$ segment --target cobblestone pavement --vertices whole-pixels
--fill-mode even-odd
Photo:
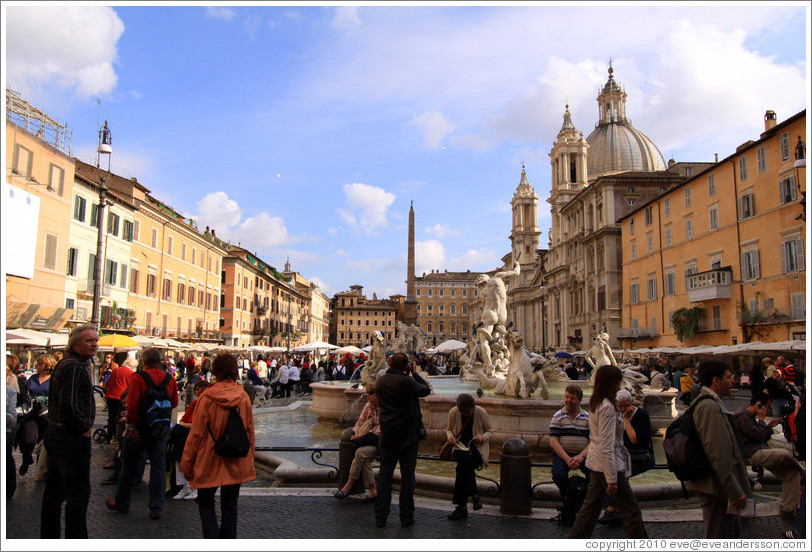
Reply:
[[[479,512],[470,511],[468,520],[452,522],[445,518],[452,509],[449,501],[416,497],[415,525],[401,529],[398,517],[397,494],[393,498],[392,512],[387,527],[376,528],[373,516],[373,504],[364,504],[352,497],[339,501],[332,496],[334,489],[312,489],[243,487],[239,504],[239,538],[246,539],[559,539],[568,537],[569,529],[550,519],[555,515],[555,510],[534,508],[531,517],[508,517],[499,515],[499,504],[488,504]],[[107,447],[94,443],[91,472],[92,492],[88,515],[89,535],[91,539],[198,539],[203,537],[195,501],[167,499],[162,518],[156,521],[148,519],[146,480],[149,472],[148,467],[144,483],[133,490],[131,511],[126,515],[107,510],[103,500],[114,495],[115,486],[100,484],[111,472],[102,468],[107,459]],[[34,482],[33,467],[26,476],[18,477],[17,493],[6,502],[5,525],[7,539],[39,539],[39,515],[44,482]],[[703,534],[700,512],[696,508],[656,510],[648,508],[643,513],[650,539],[701,538]],[[765,516],[744,521],[744,538],[781,539],[790,522],[775,515],[777,508],[767,509]],[[597,539],[625,538],[622,527],[605,527],[598,525],[592,536]],[[5,541],[3,549],[30,548],[29,543]],[[15,452],[18,467],[19,453]]]

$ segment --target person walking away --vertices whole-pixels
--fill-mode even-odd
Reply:
[[[475,469],[487,467],[489,455],[489,441],[493,434],[490,418],[484,408],[476,405],[474,397],[469,394],[463,393],[456,398],[456,406],[449,411],[446,431],[448,443],[457,447],[451,454],[456,463],[455,481],[452,496],[452,502],[457,508],[447,516],[450,521],[466,519],[468,515],[467,505],[468,497],[471,496],[473,510],[480,510],[482,505],[478,492],[475,476]],[[467,450],[459,449],[464,446]]]
[[[429,385],[414,370],[405,354],[398,352],[389,359],[389,368],[377,378],[375,387],[379,402],[381,433],[379,442],[380,462],[377,499],[375,505],[375,518],[377,527],[384,527],[390,512],[392,478],[395,466],[399,462],[401,474],[401,485],[399,501],[400,518],[402,527],[408,527],[414,524],[414,501],[415,473],[418,445],[418,430],[420,417],[419,398],[427,396],[430,392]]]
[[[196,489],[191,489],[188,482],[179,467],[185,445],[194,417],[194,412],[201,396],[209,385],[205,380],[199,380],[194,387],[194,393],[197,398],[188,407],[183,416],[176,426],[179,429],[173,428],[169,438],[171,442],[175,433],[177,442],[173,447],[175,455],[173,459],[177,464],[178,468],[176,472],[176,484],[181,488],[173,498],[174,500],[194,500],[198,497]]]
[[[119,416],[122,407],[121,400],[121,396],[127,389],[133,372],[125,363],[120,366],[116,365],[108,378],[105,393],[105,399],[108,411],[108,421],[106,442],[109,444],[114,437]]]
[[[248,396],[238,382],[237,358],[230,354],[220,354],[213,360],[212,369],[216,382],[206,388],[205,392],[198,400],[188,438],[185,445],[180,468],[192,489],[197,489],[198,495],[197,501],[204,538],[237,538],[238,502],[241,484],[255,479],[254,459],[255,437],[252,408]],[[231,458],[218,455],[215,451],[215,438],[219,438],[225,430],[231,409],[236,409],[246,431],[250,444],[247,456],[240,458]],[[214,496],[220,487],[221,521],[218,525],[215,509]]]
[[[746,463],[722,399],[730,394],[732,386],[732,374],[730,368],[722,361],[704,361],[699,364],[699,382],[702,386],[693,413],[693,421],[704,452],[713,471],[703,478],[686,481],[686,487],[699,495],[702,510],[705,539],[737,538],[740,533],[739,517],[734,512],[743,509],[750,489],[750,483],[746,468]],[[709,400],[699,400],[704,396],[711,396]]]
[[[145,370],[131,377],[128,392],[127,431],[122,452],[122,468],[114,498],[107,498],[105,503],[109,509],[124,513],[129,512],[131,499],[131,486],[142,451],[146,450],[150,462],[149,493],[149,519],[156,520],[161,518],[164,503],[166,480],[166,449],[169,433],[169,419],[172,409],[178,405],[177,383],[162,367],[162,356],[157,348],[148,348],[142,354],[141,359]],[[160,418],[150,425],[150,414],[145,410],[157,407],[152,403],[156,397],[163,403],[168,400],[169,405],[162,404]],[[167,409],[169,414],[163,422]]]
[[[575,384],[570,384],[565,388],[564,399],[564,407],[555,413],[550,422],[550,444],[554,453],[552,460],[552,474],[553,480],[561,495],[562,503],[566,501],[568,489],[568,479],[570,470],[580,469],[588,481],[590,477],[590,472],[586,467],[585,462],[589,448],[589,413],[583,410],[580,406],[583,396],[582,388]]]
[[[600,514],[603,498],[607,495],[614,500],[616,509],[620,514],[627,537],[634,538],[647,538],[647,533],[643,524],[641,510],[626,478],[631,471],[631,463],[630,456],[623,443],[624,426],[616,408],[616,396],[621,386],[623,378],[622,373],[618,367],[610,364],[596,370],[593,390],[589,405],[590,446],[586,464],[591,473],[586,497],[573,526],[570,537],[583,539],[590,538]]]
[[[17,441],[22,457],[22,461],[19,471],[21,476],[26,474],[30,465],[34,463],[33,453],[38,444],[44,436],[47,426],[47,414],[43,414],[47,409],[47,398],[49,393],[51,373],[57,362],[50,354],[40,354],[35,361],[36,373],[26,380],[24,386],[31,401],[31,410],[21,419],[17,435]],[[38,466],[42,466],[45,459],[43,458],[37,461]]]
[[[93,358],[98,348],[98,335],[94,325],[86,324],[75,328],[69,336],[64,356],[54,369],[50,380],[49,397],[49,423],[44,439],[44,445],[48,455],[47,479],[41,505],[40,538],[61,538],[61,504],[65,501],[65,538],[88,538],[87,515],[90,492],[91,429],[95,420],[95,402],[92,382]]]
[[[762,392],[751,397],[750,405],[733,414],[734,426],[744,458],[750,466],[766,468],[782,481],[782,498],[780,508],[781,516],[790,519],[795,519],[801,493],[801,481],[805,476],[805,470],[789,450],[777,448],[771,448],[768,443],[772,436],[774,426],[781,424],[781,418],[773,418],[768,424],[764,421],[770,409],[770,397]]]
[[[355,450],[347,482],[334,496],[339,499],[347,497],[358,478],[363,477],[363,482],[369,489],[369,493],[362,502],[372,502],[376,499],[377,493],[374,476],[372,469],[372,461],[378,453],[377,447],[380,435],[380,423],[378,403],[374,387],[369,387],[367,391],[367,401],[353,429],[353,434],[351,438]]]

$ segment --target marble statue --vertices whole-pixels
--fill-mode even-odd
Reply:
[[[477,278],[476,283],[483,307],[482,309],[481,324],[477,330],[479,353],[486,374],[492,376],[494,369],[494,364],[492,356],[492,346],[496,348],[496,354],[501,356],[498,360],[504,360],[507,355],[507,350],[502,339],[507,332],[506,325],[507,316],[506,299],[506,287],[502,278],[520,274],[520,265],[516,259],[511,270],[497,272],[493,277],[483,274]],[[506,367],[506,363],[500,362],[498,368],[503,371]]]
[[[594,339],[593,345],[586,354],[584,358],[586,362],[590,365],[593,370],[592,374],[589,380],[590,384],[594,382],[595,374],[600,367],[607,365],[618,365],[609,344],[610,337],[608,333],[603,329]]]
[[[511,397],[530,398],[536,390],[540,390],[540,396],[544,399],[549,399],[549,390],[542,370],[534,368],[530,356],[525,348],[522,336],[516,330],[510,330],[505,336],[508,343],[505,356],[498,359],[498,363],[507,362],[504,373],[496,369],[493,375],[486,374],[483,363],[477,363],[467,369],[475,375],[482,389],[492,389],[495,394],[501,394]]]
[[[386,351],[385,340],[381,331],[372,332],[372,347],[370,354],[361,371],[361,379],[366,389],[372,387],[378,375],[386,370],[387,366],[386,361]]]
[[[413,353],[419,353],[425,350],[423,331],[416,325],[407,325],[401,321],[396,321],[396,337],[393,348],[396,352]]]

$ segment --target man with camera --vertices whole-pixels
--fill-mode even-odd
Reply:
[[[377,500],[375,506],[376,527],[384,527],[390,512],[392,478],[396,463],[400,462],[401,484],[399,503],[401,527],[410,527],[414,522],[414,505],[415,471],[418,447],[418,432],[423,429],[419,406],[419,397],[429,396],[430,388],[426,382],[415,370],[405,353],[396,353],[389,359],[389,368],[376,379],[375,388],[378,398],[380,422],[380,437],[379,441],[380,463]]]
[[[773,428],[783,420],[779,417],[773,418],[769,423],[765,422],[766,415],[770,412],[770,398],[764,391],[752,395],[749,407],[741,409],[734,416],[734,426],[744,457],[751,466],[766,468],[782,481],[782,496],[780,512],[783,517],[794,519],[801,495],[801,480],[805,473],[804,469],[789,450],[769,447],[768,442],[772,436]]]

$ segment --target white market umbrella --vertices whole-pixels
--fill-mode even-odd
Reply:
[[[165,346],[166,348],[177,349],[188,349],[189,345],[185,343],[169,338],[165,340],[166,345]]]
[[[292,349],[293,351],[298,352],[307,352],[325,349],[330,350],[334,349],[338,349],[338,346],[334,345],[321,341],[318,341],[310,343]]]
[[[6,330],[6,340],[7,344],[12,345],[45,346],[49,344],[50,339],[49,335],[42,332],[21,328],[11,330]]]
[[[466,349],[467,345],[459,340],[451,339],[437,345],[433,350],[438,353],[448,353],[460,350]]]
[[[340,354],[344,354],[348,353],[352,355],[352,356],[356,356],[363,353],[362,349],[351,345],[343,347],[334,350],[334,352]]]

